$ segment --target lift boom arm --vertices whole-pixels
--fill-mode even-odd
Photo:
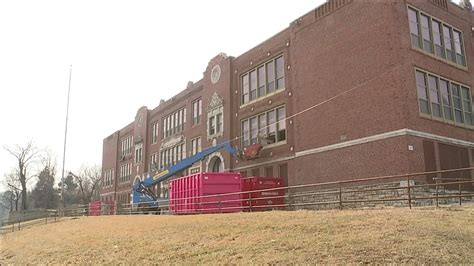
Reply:
[[[156,195],[149,188],[164,181],[165,181],[177,173],[184,170],[188,168],[198,161],[202,160],[209,155],[223,148],[233,156],[237,158],[237,153],[236,149],[231,146],[229,142],[224,142],[208,148],[169,167],[153,176],[149,176],[142,181],[136,180],[133,186],[133,203],[156,201],[157,199]]]

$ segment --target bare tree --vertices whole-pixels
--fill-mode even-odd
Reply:
[[[78,185],[81,198],[83,204],[87,204],[93,200],[98,198],[97,194],[100,188],[101,174],[101,167],[98,165],[94,165],[92,166],[82,166],[79,171],[78,175],[72,174],[74,173],[69,172],[69,175],[71,175],[75,178]]]
[[[24,146],[16,145],[13,147],[3,146],[4,149],[15,158],[17,162],[17,166],[14,170],[13,178],[18,181],[20,185],[21,195],[21,210],[27,210],[27,184],[31,179],[34,175],[30,175],[30,171],[34,164],[38,158],[39,152],[31,141]]]
[[[12,210],[18,211],[18,206],[20,201],[21,191],[20,187],[21,187],[19,180],[15,171],[11,171],[10,173],[6,173],[2,182],[8,189],[3,195],[2,200],[5,204],[6,203],[10,205],[10,211],[14,211]]]

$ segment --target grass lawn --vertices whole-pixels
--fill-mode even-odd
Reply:
[[[153,215],[88,217],[35,226],[19,231],[2,235],[0,243],[0,264],[90,263],[97,264],[111,263],[204,264],[256,264],[269,263],[273,264],[358,263],[459,263],[474,264],[474,205],[460,207],[428,208],[409,209],[405,208],[332,211],[277,211],[273,212],[180,216],[157,216]]]

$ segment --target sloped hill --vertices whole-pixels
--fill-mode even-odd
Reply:
[[[474,205],[434,209],[399,209],[324,211],[309,211],[248,213],[184,216],[121,216],[87,217],[29,228],[2,236],[0,258],[0,264],[89,263],[147,263],[168,264],[183,263],[187,264],[206,263],[232,264],[291,263],[305,264],[324,263],[437,263],[474,263]]]

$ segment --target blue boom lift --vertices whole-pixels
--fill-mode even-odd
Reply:
[[[158,198],[153,192],[150,188],[151,187],[164,181],[165,181],[177,173],[184,170],[188,168],[198,161],[202,160],[209,155],[223,148],[233,156],[236,158],[238,154],[236,149],[232,147],[228,141],[224,142],[208,148],[169,167],[160,172],[153,176],[149,176],[142,181],[138,179],[134,182],[132,190],[133,194],[132,200],[134,205],[139,204],[143,204],[150,208],[159,207],[157,202]]]

